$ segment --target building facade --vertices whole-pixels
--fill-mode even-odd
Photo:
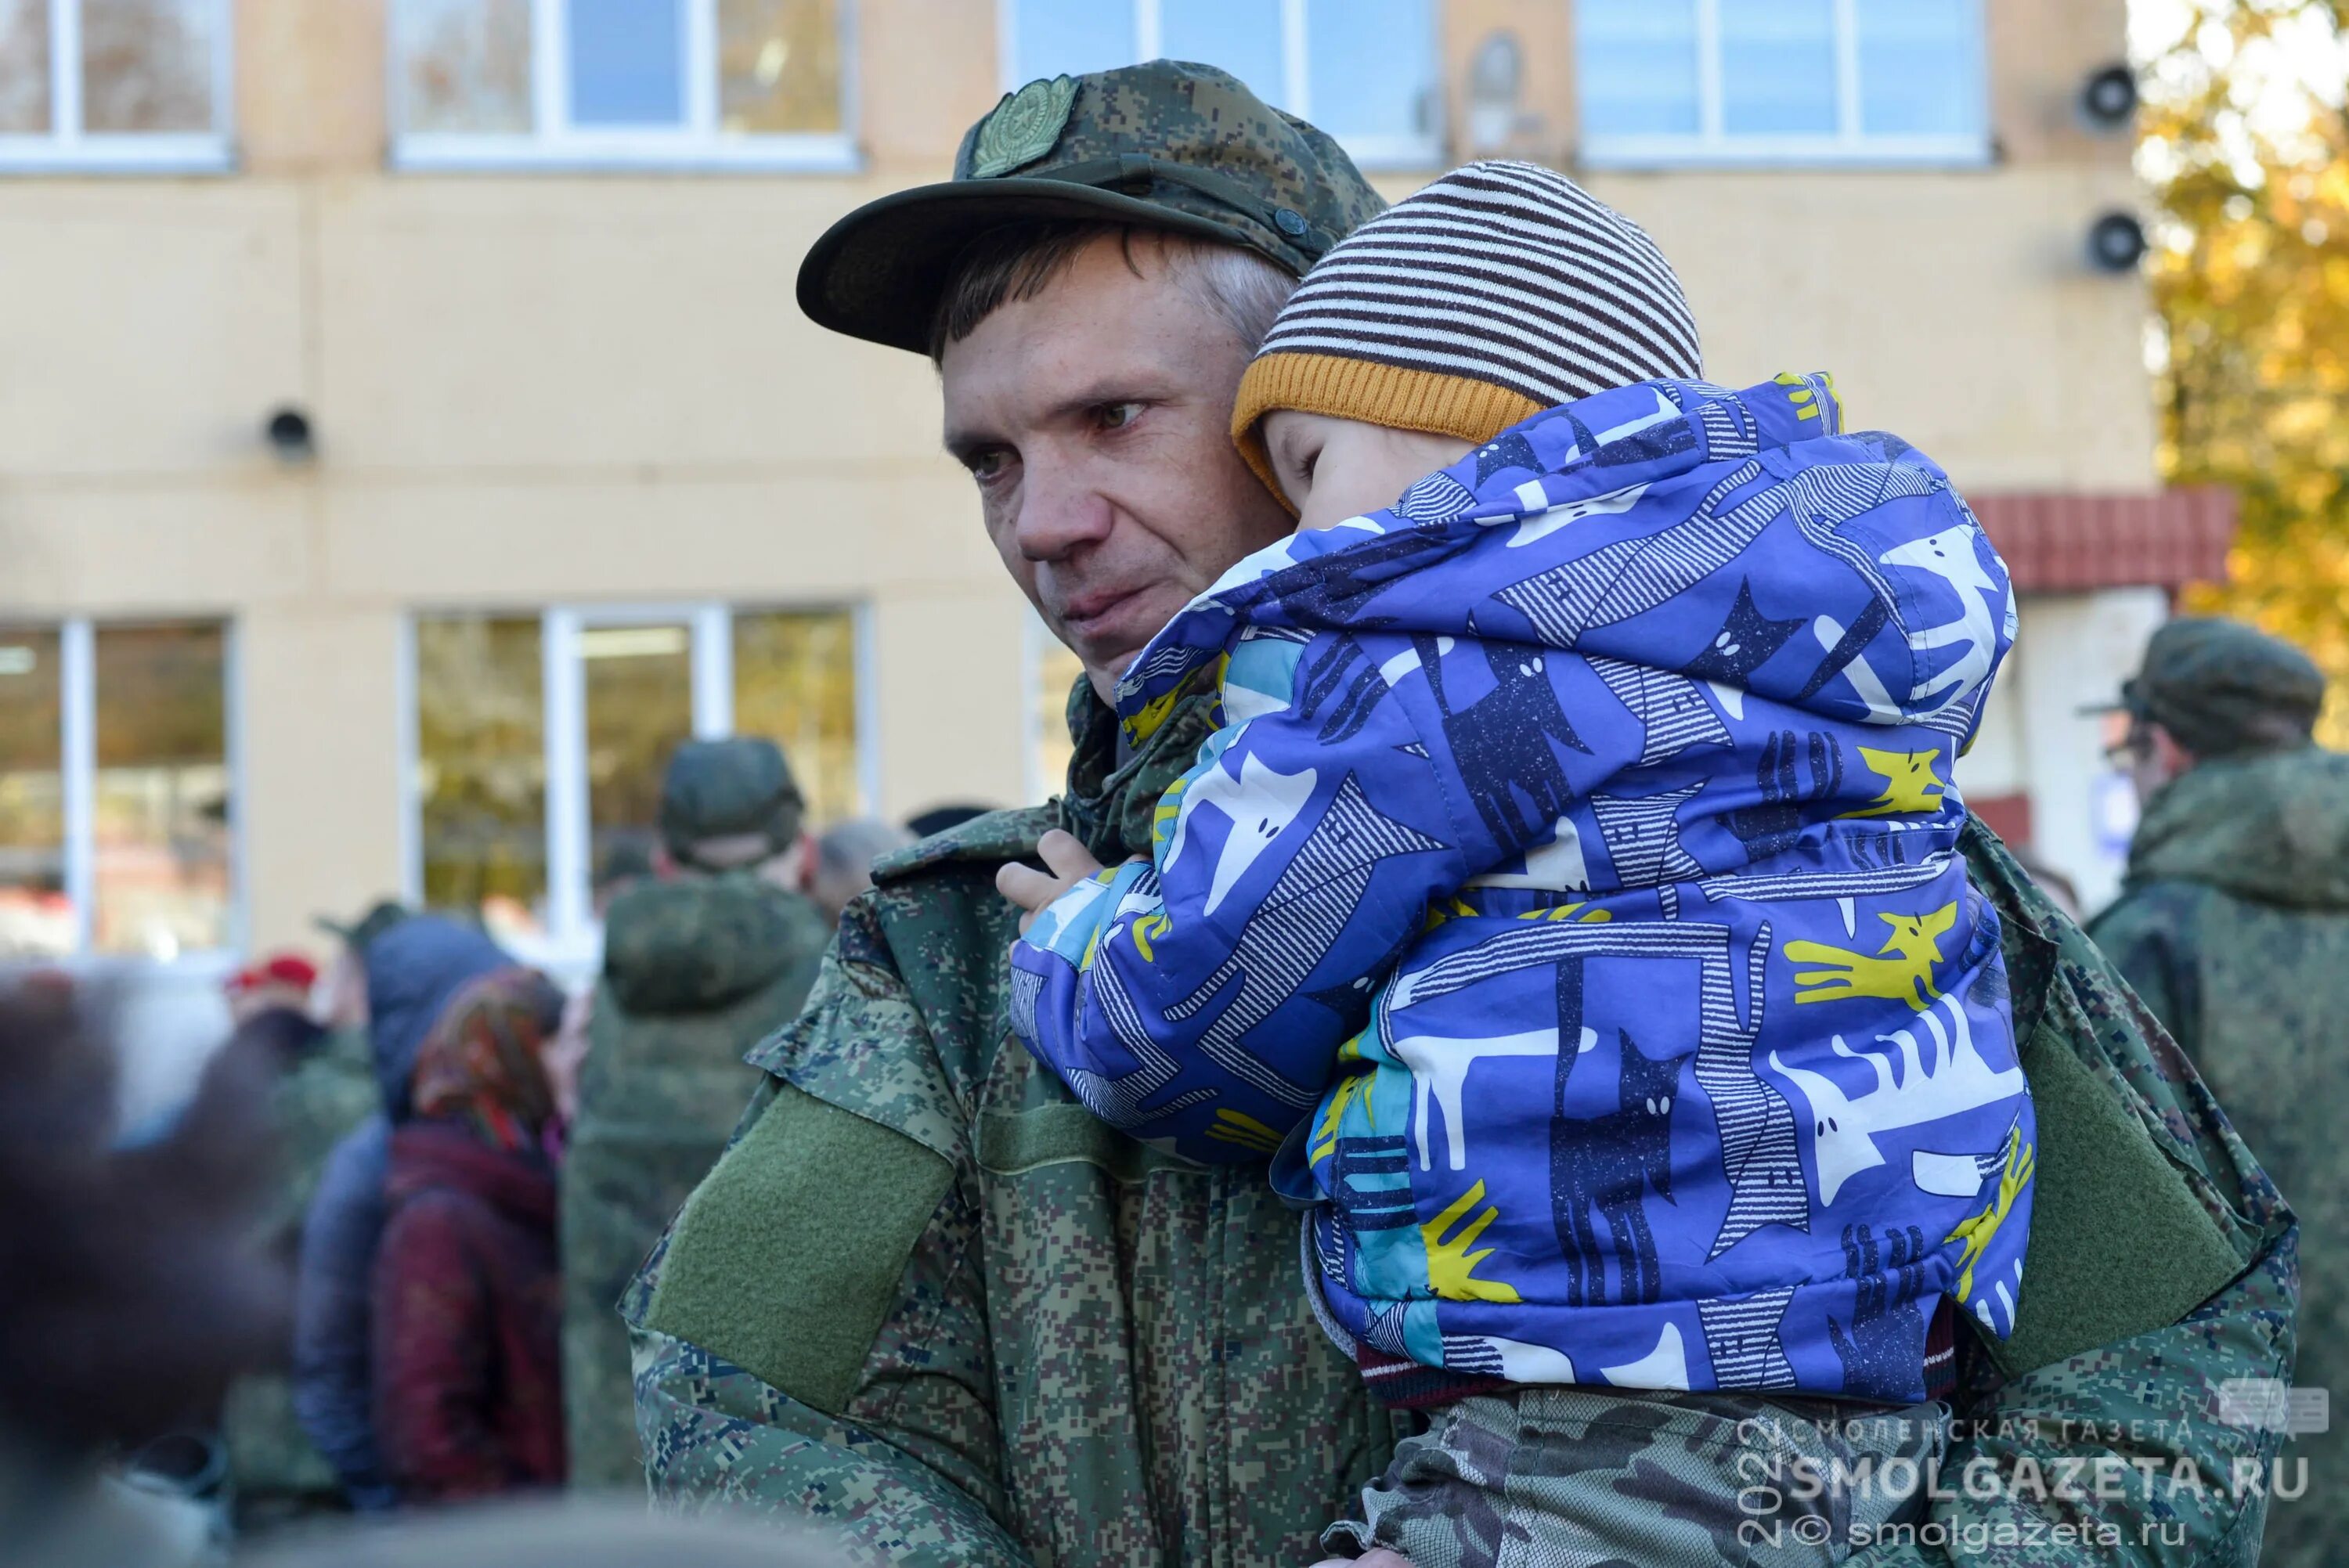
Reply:
[[[1683,275],[1716,380],[1831,368],[1855,419],[1896,429],[1949,467],[2018,567],[2024,636],[1983,739],[1958,774],[1971,799],[2095,900],[2116,871],[2095,723],[2074,711],[2113,690],[2178,582],[2218,569],[2227,520],[2206,501],[2157,493],[2138,278],[2090,263],[2091,224],[2133,206],[2128,130],[2082,112],[2083,83],[2123,54],[2123,0],[0,0],[0,953],[190,957],[310,939],[310,918],[391,892],[476,908],[524,951],[575,963],[593,950],[595,869],[645,830],[665,750],[686,735],[758,731],[783,740],[822,819],[1040,794],[1066,750],[1052,731],[1070,671],[995,563],[965,479],[938,449],[934,371],[918,359],[822,334],[792,304],[801,253],[853,205],[947,171],[961,129],[1028,76],[1164,55],[1214,60],[1339,135],[1393,195],[1467,157],[1516,154],[1563,166],[1649,228]]]

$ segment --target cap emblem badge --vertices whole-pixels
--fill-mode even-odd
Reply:
[[[978,180],[1006,175],[1047,155],[1057,143],[1070,116],[1078,89],[1076,79],[1065,75],[1031,81],[1003,98],[978,131],[968,176]]]

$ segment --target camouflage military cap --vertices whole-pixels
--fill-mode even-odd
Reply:
[[[409,917],[412,912],[395,900],[378,900],[356,921],[346,923],[324,916],[316,917],[316,923],[318,928],[334,935],[362,956],[369,945],[387,932]]]
[[[822,235],[804,258],[796,286],[802,310],[821,326],[885,345],[926,353],[932,316],[962,254],[982,234],[1024,220],[1126,222],[1243,246],[1299,277],[1335,242],[1385,205],[1334,139],[1302,120],[1269,107],[1233,76],[1209,66],[1160,60],[1110,71],[1037,80],[1007,96],[964,137],[951,181],[895,192],[854,210]]]
[[[725,740],[688,741],[678,748],[665,775],[659,814],[663,844],[680,863],[698,866],[697,849],[711,841],[761,836],[776,852],[787,848],[800,833],[804,802],[778,745],[766,738],[738,738]]]
[[[2149,641],[2139,673],[2124,686],[2121,705],[2136,717],[2160,725],[2188,751],[2203,758],[2294,746],[2307,739],[2324,697],[2325,679],[2316,665],[2295,646],[2240,622],[2217,617],[2181,617],[2163,624]]]

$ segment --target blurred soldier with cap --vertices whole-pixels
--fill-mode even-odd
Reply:
[[[1413,1424],[1371,1397],[1300,1289],[1299,1225],[1257,1167],[1194,1167],[1105,1127],[1010,1037],[1008,953],[1019,911],[995,892],[995,872],[1061,829],[1108,864],[1153,850],[1153,819],[1213,727],[1214,687],[1181,690],[1130,745],[1112,707],[1119,675],[1192,597],[1293,524],[1228,437],[1240,376],[1301,273],[1383,203],[1333,140],[1212,67],[1164,61],[1023,86],[970,129],[948,181],[889,195],[850,212],[812,247],[798,279],[801,309],[821,326],[931,357],[939,369],[947,449],[971,474],[984,526],[1008,572],[1085,669],[1068,708],[1074,749],[1064,794],[1042,806],[984,815],[878,861],[873,890],[850,904],[805,1011],[750,1057],[766,1074],[734,1140],[673,1222],[626,1298],[639,1336],[638,1416],[655,1498],[684,1509],[744,1504],[839,1525],[854,1562],[983,1568],[1110,1563],[1300,1568]],[[1965,1400],[1967,1430],[1998,1429],[2002,1463],[2085,1461],[2107,1422],[2146,1432],[2132,1450],[2215,1472],[2273,1451],[2271,1435],[2196,1420],[2224,1379],[2278,1376],[2289,1363],[2291,1217],[2168,1042],[2137,1027],[2110,969],[1983,830],[1961,841],[1974,890],[1997,910],[2043,1140],[2033,1291],[2003,1360],[1961,1334]],[[2175,1560],[2209,1560],[2257,1538],[2261,1499],[2192,1500],[2126,1467],[2095,1512],[2129,1540],[2156,1517],[2187,1542]],[[1970,1554],[1969,1563],[2094,1563],[2016,1525],[2076,1511],[2042,1499],[1939,1497],[1942,1527],[2033,1542]],[[1674,1439],[1607,1435],[1630,1484],[1675,1485]],[[1739,1499],[1693,1496],[1687,1504],[1741,1560]],[[1952,1440],[1949,1473],[1985,1452],[1970,1434]],[[2113,1224],[2111,1192],[2126,1183],[2133,1222]],[[1950,1561],[1914,1545],[1901,1563]]]
[[[2121,751],[2145,800],[2121,898],[2092,923],[2091,934],[2185,1049],[2302,1220],[2300,1384],[2349,1394],[2349,1145],[2341,1130],[2349,1098],[2337,1052],[2349,1017],[2349,757],[2316,747],[2311,735],[2326,691],[2323,674],[2301,650],[2239,622],[2182,617],[2159,628],[2117,706],[2129,721]],[[2333,1560],[2349,1524],[2349,1449],[2332,1433],[2299,1435],[2288,1457],[2309,1460],[2308,1495],[2271,1504],[2264,1562],[2281,1565]]]
[[[330,1151],[381,1107],[367,1030],[366,948],[409,916],[406,907],[386,899],[348,923],[322,917],[316,923],[336,939],[336,951],[321,986],[305,962],[281,957],[242,973],[232,981],[232,1011],[247,1030],[274,1046],[269,1057],[279,1074],[271,1090],[270,1119],[278,1140],[276,1177],[263,1223],[269,1243],[290,1266],[298,1255],[302,1224]],[[249,1529],[344,1505],[339,1480],[296,1419],[290,1384],[282,1372],[251,1375],[232,1386],[222,1419],[240,1522]]]
[[[564,1387],[572,1486],[586,1490],[642,1489],[643,1474],[633,1419],[627,1331],[616,1310],[622,1290],[669,1219],[719,1152],[758,1075],[743,1064],[744,1052],[798,1013],[831,933],[831,921],[800,891],[805,858],[802,798],[780,748],[765,738],[689,742],[678,750],[666,774],[659,815],[664,854],[681,875],[641,883],[613,901],[606,916],[604,967],[562,1180],[561,1225],[564,1285]]]

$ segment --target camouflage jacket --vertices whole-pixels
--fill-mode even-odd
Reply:
[[[274,1087],[272,1097],[273,1123],[279,1139],[279,1177],[270,1195],[264,1223],[271,1243],[291,1262],[297,1251],[300,1227],[327,1155],[344,1136],[379,1108],[379,1095],[366,1030],[355,1027],[331,1032],[307,1047]],[[334,1471],[304,1433],[295,1415],[290,1389],[284,1375],[273,1373],[243,1377],[231,1389],[222,1423],[235,1484],[244,1493],[340,1495]]]
[[[1014,912],[992,891],[992,870],[1058,823],[1110,861],[1148,846],[1152,810],[1209,729],[1204,703],[1180,708],[1125,767],[1110,771],[1115,732],[1081,688],[1071,712],[1080,740],[1068,795],[1043,810],[995,815],[883,862],[875,889],[853,906],[803,1016],[753,1057],[769,1073],[730,1147],[630,1289],[639,1425],[655,1497],[680,1510],[739,1505],[838,1526],[854,1561],[925,1564],[1299,1564],[1316,1559],[1315,1535],[1386,1460],[1397,1429],[1314,1326],[1299,1271],[1298,1226],[1252,1169],[1183,1167],[1108,1130],[1008,1038],[1004,998]],[[2261,1506],[2175,1487],[2174,1459],[2223,1479],[2231,1460],[2271,1455],[2271,1435],[2210,1420],[2221,1380],[2289,1374],[2292,1298],[2291,1217],[2189,1067],[2083,936],[2037,894],[1992,836],[1973,828],[1963,842],[1976,884],[2000,909],[2022,1028],[2073,1061],[2190,1187],[2247,1266],[2185,1320],[2005,1379],[1976,1346],[1953,1459],[2055,1473],[2066,1460],[2114,1460],[2097,1504],[2023,1488],[1935,1501],[1934,1522],[1968,1562],[2108,1562],[2119,1542],[2160,1563],[2253,1561]],[[1876,1546],[1854,1560],[1882,1565],[1952,1560],[1930,1537]],[[2118,1460],[2159,1457],[2158,1479]],[[1727,1557],[1737,1520],[1723,1507]],[[2083,1543],[2082,1524],[2117,1532]]]
[[[2349,1147],[2341,1140],[2340,1020],[2349,1014],[2349,757],[2313,748],[2206,762],[2172,782],[2150,802],[2134,843],[2125,893],[2090,926],[2095,939],[2183,1047],[2298,1213],[2303,1239],[2300,1384],[2344,1389],[2349,1382]],[[2349,1521],[2349,1497],[2337,1483],[2349,1447],[2329,1432],[2293,1446],[2314,1477],[2307,1498],[2272,1509],[2267,1560],[2277,1563],[2329,1562]]]
[[[652,882],[616,901],[606,920],[604,968],[561,1184],[560,1226],[564,1284],[564,1381],[571,1483],[574,1489],[640,1489],[643,1474],[632,1414],[627,1331],[615,1310],[621,1294],[667,1222],[719,1155],[758,1074],[744,1063],[745,1053],[800,1012],[832,932],[813,902],[747,875]]]

